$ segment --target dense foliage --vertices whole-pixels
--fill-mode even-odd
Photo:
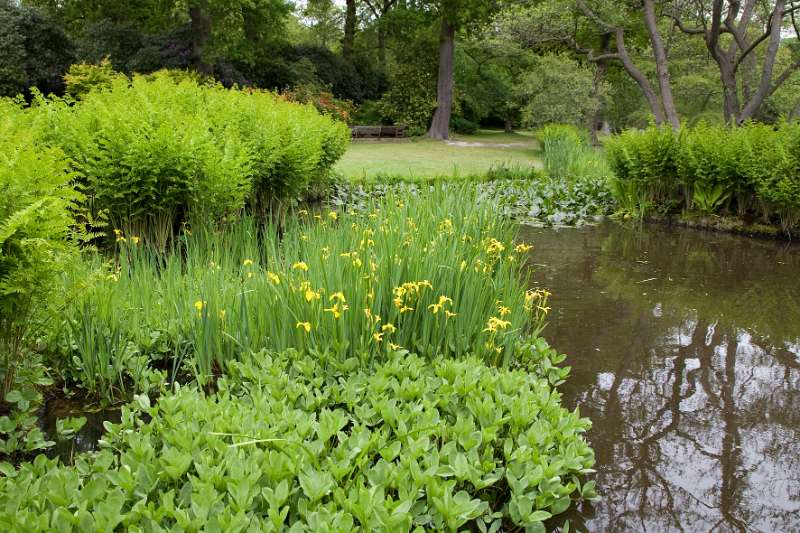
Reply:
[[[322,181],[346,147],[350,133],[345,126],[305,106],[285,102],[266,92],[228,90],[212,83],[201,84],[186,76],[166,72],[148,77],[96,76],[96,89],[82,95],[79,106],[54,97],[38,99],[30,113],[43,142],[59,146],[68,155],[94,215],[107,213],[115,227],[138,233],[159,234],[164,241],[183,222],[193,219],[218,219],[241,210],[248,202],[263,211],[276,201],[298,197],[313,183]],[[78,71],[70,76],[70,88],[78,94],[86,91],[87,77]]]
[[[667,212],[682,209],[703,214],[734,214],[760,217],[768,221],[776,215],[785,229],[791,229],[800,222],[800,126],[785,123],[777,126],[750,124],[735,128],[701,126],[674,132],[670,129],[652,127],[644,131],[630,131],[607,141],[606,151],[617,178],[615,189],[622,198],[627,197],[634,210],[652,208]]]
[[[598,110],[605,95],[605,85],[596,86],[594,70],[589,66],[581,64],[565,55],[546,55],[533,58],[529,69],[522,80],[515,97],[522,105],[522,123],[526,126],[537,128],[552,123],[567,123],[577,126],[587,127]]]
[[[110,426],[98,454],[78,457],[74,466],[64,466],[41,457],[17,471],[2,462],[0,524],[6,530],[47,531],[127,530],[202,529],[279,531],[291,526],[291,531],[411,530],[416,527],[457,532],[464,526],[494,531],[516,525],[531,531],[545,531],[543,521],[566,510],[575,498],[593,498],[593,481],[582,485],[580,478],[594,463],[593,453],[581,436],[589,422],[563,409],[547,378],[524,370],[500,370],[487,367],[478,359],[425,361],[419,357],[397,354],[371,371],[343,374],[319,357],[290,352],[279,354],[260,352],[228,365],[229,377],[218,381],[218,392],[207,397],[193,386],[163,395],[153,407],[145,396],[124,410],[121,424]],[[549,354],[539,354],[539,362],[550,366]],[[550,381],[558,383],[565,373],[559,371]]]
[[[0,463],[0,525],[9,530],[49,531],[196,529],[325,531],[430,529],[456,531],[466,526],[489,532],[516,527],[545,532],[544,521],[564,512],[576,501],[595,498],[594,482],[584,480],[595,459],[583,436],[590,423],[562,407],[556,388],[570,371],[558,366],[565,359],[538,337],[548,308],[546,290],[526,290],[521,270],[530,245],[514,242],[513,224],[479,200],[479,193],[465,187],[432,190],[423,197],[388,195],[365,210],[298,213],[279,237],[273,227],[260,228],[248,218],[220,226],[193,226],[168,254],[142,237],[118,232],[119,262],[66,307],[64,322],[48,336],[50,361],[65,385],[108,400],[138,395],[123,409],[121,424],[107,424],[99,451],[77,455],[70,466],[41,455],[32,462]]]
[[[57,303],[49,291],[59,276],[75,256],[76,248],[66,240],[73,220],[71,210],[81,197],[71,185],[73,176],[69,171],[67,160],[61,150],[37,145],[28,118],[15,103],[0,100],[0,358],[0,376],[2,383],[0,394],[4,398],[13,385],[17,366],[21,358],[30,353],[32,338],[41,333],[42,326]]]
[[[37,144],[29,119],[15,102],[0,99],[0,453],[9,457],[49,446],[37,424],[35,413],[42,399],[38,386],[51,384],[44,374],[39,356],[36,352],[38,338],[50,331],[65,303],[64,291],[55,291],[64,272],[72,268],[78,256],[77,244],[84,236],[79,228],[73,227],[73,211],[82,197],[71,185],[73,177],[62,150]]]
[[[378,108],[381,116],[389,122],[406,125],[409,135],[419,135],[425,132],[429,124],[433,111],[436,107],[435,88],[435,79],[426,69],[410,66],[399,67],[390,82],[390,87],[378,103]]]
[[[27,6],[19,7],[6,0],[0,0],[0,49],[4,50],[0,58],[0,95],[13,97],[19,94],[27,94],[30,88],[36,88],[43,92],[60,92],[63,88],[62,75],[74,60],[73,47],[63,29],[50,18]]]

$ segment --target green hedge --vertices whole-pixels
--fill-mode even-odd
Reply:
[[[207,397],[194,386],[166,394],[152,408],[147,397],[138,397],[133,410],[124,407],[121,424],[109,426],[99,453],[78,456],[73,467],[40,457],[17,468],[0,462],[0,528],[7,531],[199,531],[313,531],[508,530],[545,531],[544,521],[567,510],[574,500],[594,497],[594,482],[580,483],[594,462],[594,454],[582,436],[590,423],[560,406],[559,396],[537,372],[488,368],[479,359],[426,361],[414,356],[396,357],[371,371],[342,375],[325,367],[320,358],[291,352],[276,355],[260,352],[244,362],[230,364],[229,376],[219,382],[219,392]]]
[[[39,98],[33,111],[43,142],[61,147],[69,156],[95,212],[106,211],[115,226],[134,232],[170,232],[181,222],[194,217],[205,219],[223,217],[241,210],[248,203],[265,211],[273,202],[299,196],[313,183],[324,178],[333,164],[344,153],[349,136],[346,126],[320,115],[312,108],[282,101],[271,93],[229,90],[217,85],[199,84],[188,78],[181,79],[165,73],[129,80],[124,77],[109,80],[107,89],[100,88],[83,95],[79,104],[57,99]]]
[[[607,156],[617,178],[629,191],[632,186],[648,202],[667,212],[679,208],[705,214],[750,214],[770,220],[774,212],[786,230],[796,226],[800,220],[800,125],[784,124],[776,126],[750,123],[738,128],[700,126],[675,133],[669,128],[651,127],[643,131],[630,130],[606,141]]]

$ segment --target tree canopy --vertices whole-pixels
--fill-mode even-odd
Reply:
[[[138,0],[133,2],[78,0],[24,0],[20,3],[0,2],[0,41],[5,53],[0,62],[0,91],[9,97],[36,87],[45,92],[63,92],[62,76],[72,62],[99,63],[107,57],[114,69],[130,74],[168,68],[193,69],[226,85],[255,86],[325,99],[325,95],[352,103],[357,110],[349,119],[360,122],[404,122],[415,132],[446,139],[455,117],[460,121],[507,127],[536,125],[549,121],[572,123],[596,130],[643,126],[650,122],[674,126],[699,122],[740,124],[749,120],[770,121],[800,116],[800,3],[796,0],[443,0],[266,0]]]

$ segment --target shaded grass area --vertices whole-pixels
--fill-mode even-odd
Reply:
[[[492,130],[481,130],[474,135],[457,135],[447,142],[419,138],[394,141],[354,141],[334,169],[347,178],[372,180],[382,175],[404,176],[412,178],[480,174],[501,166],[518,168],[541,167],[538,144],[532,135],[524,133],[508,133]]]

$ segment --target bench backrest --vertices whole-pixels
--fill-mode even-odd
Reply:
[[[405,127],[404,125],[397,125],[387,126],[351,126],[351,133],[354,138],[372,138],[395,137],[404,137]]]

